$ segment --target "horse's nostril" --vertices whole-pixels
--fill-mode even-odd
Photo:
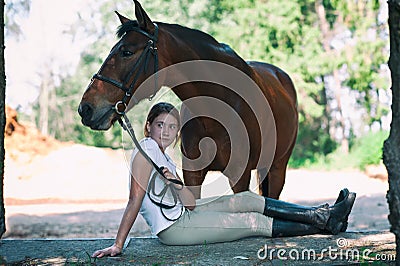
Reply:
[[[79,115],[83,118],[90,119],[92,117],[93,113],[93,108],[87,103],[82,103],[84,104],[80,104],[78,110]]]

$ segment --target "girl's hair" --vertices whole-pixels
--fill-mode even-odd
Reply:
[[[178,110],[171,104],[169,103],[164,102],[160,102],[160,103],[155,104],[151,109],[147,117],[146,122],[144,128],[144,135],[149,138],[149,133],[147,129],[147,122],[150,124],[154,121],[156,117],[157,117],[161,114],[166,113],[172,115],[177,120],[178,124],[178,129],[180,129],[180,118]]]

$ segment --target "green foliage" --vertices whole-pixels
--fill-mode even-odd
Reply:
[[[311,120],[304,119],[304,115],[301,114],[299,126],[300,128],[297,139],[296,144],[289,162],[289,167],[294,168],[309,167],[319,162],[323,158],[332,152],[337,148],[337,143],[330,138],[329,134],[326,133],[325,130],[315,123],[311,123]]]
[[[355,144],[352,148],[350,154],[354,155],[354,161],[357,162],[357,167],[364,170],[367,165],[376,165],[380,163],[382,159],[382,152],[383,142],[388,138],[388,132],[384,131],[381,131],[376,133],[369,133],[357,140]]]
[[[300,166],[304,167],[328,170],[355,169],[364,170],[367,165],[378,165],[382,160],[382,152],[383,142],[387,139],[389,132],[385,131],[380,131],[378,132],[370,132],[355,140],[350,150],[349,154],[344,154],[339,148],[326,156],[318,155],[307,161]]]

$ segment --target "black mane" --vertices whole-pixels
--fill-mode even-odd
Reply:
[[[131,20],[119,26],[116,33],[119,38],[120,38],[126,33],[133,30],[137,30],[139,27],[139,25],[137,21],[135,20]]]

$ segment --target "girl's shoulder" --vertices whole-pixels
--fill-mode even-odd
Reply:
[[[144,149],[146,150],[147,149],[159,149],[158,144],[157,145],[156,141],[149,137],[148,137],[141,139],[139,142],[140,146]]]
[[[161,152],[158,146],[158,144],[151,138],[147,137],[142,139],[139,141],[139,144],[143,150],[147,153],[148,156],[154,160],[160,156],[159,153]],[[133,151],[131,159],[132,161],[136,155],[139,151],[137,147],[133,150]]]

